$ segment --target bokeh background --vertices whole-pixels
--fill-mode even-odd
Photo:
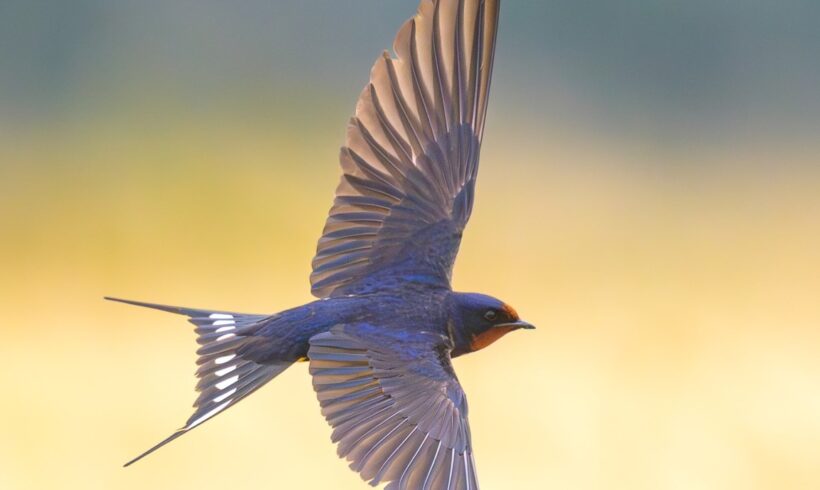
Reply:
[[[509,301],[540,329],[516,334],[455,364],[471,402],[471,420],[481,483],[488,489],[815,489],[820,480],[820,2],[804,0],[647,1],[507,0],[503,6],[497,62],[476,207],[454,275],[456,288],[493,293]],[[351,110],[371,64],[416,6],[416,0],[76,1],[0,0],[0,306],[2,310],[0,436],[0,489],[154,489],[363,488],[363,483],[335,455],[304,365],[296,366],[253,397],[126,471],[119,465],[170,433],[187,418],[193,397],[194,336],[181,317],[102,302],[103,295],[248,312],[272,312],[309,301],[309,265],[338,177],[337,154]]]

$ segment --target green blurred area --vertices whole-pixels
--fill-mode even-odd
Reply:
[[[342,2],[331,0],[248,0],[237,3],[208,0],[194,2],[77,0],[73,2],[5,0],[0,6],[0,120],[16,123],[28,119],[40,124],[62,118],[74,121],[92,114],[120,114],[135,107],[165,118],[167,108],[189,117],[214,110],[227,111],[235,117],[265,117],[292,107],[347,106],[361,87],[373,61],[416,6],[415,0],[361,0]],[[687,141],[690,136],[739,131],[816,134],[820,120],[820,56],[820,3],[808,0],[765,1],[761,0],[687,1],[521,0],[504,5],[496,82],[512,89],[496,91],[496,111],[522,112],[536,119],[593,127],[602,132],[637,134]]]
[[[505,2],[498,58],[475,210],[454,274],[457,289],[491,293],[508,301],[540,329],[509,336],[486,350],[455,362],[469,399],[480,480],[485,488],[648,489],[810,489],[820,480],[820,360],[820,144],[816,139],[818,118],[817,6],[811,2],[542,2]],[[337,459],[304,366],[297,366],[250,399],[126,471],[119,465],[174,430],[191,413],[195,344],[187,325],[178,317],[103,303],[102,295],[251,312],[273,312],[309,300],[310,263],[339,174],[336,156],[347,119],[372,61],[414,7],[414,1],[308,2],[2,2],[0,9],[0,298],[5,322],[0,381],[7,394],[0,410],[0,488],[363,488],[357,476]]]

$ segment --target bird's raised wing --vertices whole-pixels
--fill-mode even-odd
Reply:
[[[312,293],[319,297],[337,296],[371,289],[388,277],[394,281],[417,281],[449,287],[452,266],[471,210],[491,76],[500,0],[422,0],[417,15],[404,24],[394,42],[395,59],[386,53],[374,64],[369,83],[360,96],[340,157],[343,175],[313,262]]]
[[[467,401],[450,363],[451,342],[441,335],[428,332],[401,333],[366,324],[335,326],[331,331],[314,336],[310,341],[310,370],[323,414],[333,428],[332,438],[338,445],[339,455],[350,461],[351,467],[374,486],[381,482],[391,482],[386,488],[390,490],[422,489],[465,490],[478,488],[467,417]]]

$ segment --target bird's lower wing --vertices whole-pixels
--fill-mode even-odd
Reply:
[[[374,486],[382,482],[390,482],[386,488],[393,490],[438,489],[447,490],[472,490],[478,488],[467,417],[467,401],[450,363],[451,342],[443,336],[429,332],[399,333],[390,331],[381,326],[358,324],[335,326],[331,331],[314,336],[310,341],[310,370],[323,414],[333,428],[332,440],[338,444],[339,455],[350,461],[350,466]]]

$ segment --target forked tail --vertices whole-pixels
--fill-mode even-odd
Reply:
[[[268,316],[195,309],[170,306],[106,297],[109,300],[189,316],[188,321],[196,326],[197,341],[201,346],[198,350],[197,390],[200,394],[194,403],[195,411],[183,426],[167,438],[125,464],[126,467],[139,460],[234,405],[285,370],[292,363],[286,362],[262,364],[243,357],[243,353],[253,348],[254,335]]]

